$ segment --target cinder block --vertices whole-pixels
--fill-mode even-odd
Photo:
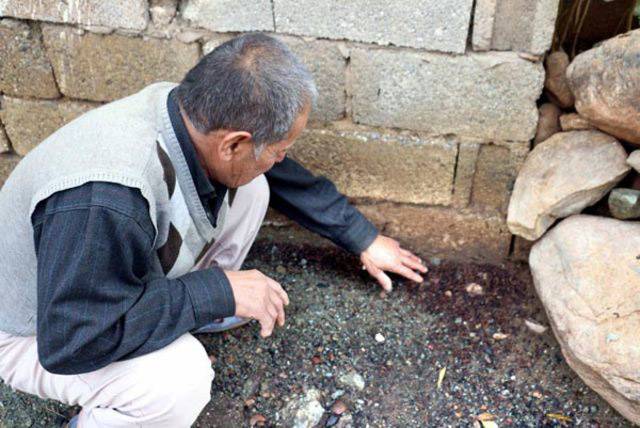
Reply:
[[[473,53],[463,56],[457,56],[376,49],[353,49],[351,55],[353,118],[355,122],[375,126],[411,129],[438,135],[452,134],[489,141],[527,141],[534,137],[538,116],[536,101],[542,92],[544,79],[544,70],[541,64],[523,60],[514,53]]]
[[[40,33],[36,25],[10,19],[1,19],[0,24],[0,92],[8,95],[41,98],[58,98],[60,94],[57,88],[52,69],[41,41]]]
[[[452,204],[454,207],[463,208],[469,205],[471,195],[473,180],[476,168],[476,164],[480,148],[480,144],[476,143],[460,143],[459,145],[455,176]]]
[[[115,34],[103,35],[82,32],[72,28],[46,25],[42,29],[46,48],[53,65],[61,92],[68,97],[97,101],[109,101],[129,95],[156,81],[180,81],[191,67],[196,64],[199,58],[199,47],[197,43],[185,44],[175,40],[144,39],[137,37],[129,37]]]
[[[270,0],[186,0],[182,6],[182,16],[191,21],[193,25],[218,32],[274,31],[272,4]]]
[[[143,30],[147,27],[148,19],[148,0],[48,0],[44,1],[2,0],[0,4],[0,16],[59,23],[79,24],[89,26],[103,26],[113,28],[136,30]]]
[[[85,102],[62,100],[58,101],[42,100],[31,100],[15,98],[4,96],[2,100],[2,110],[0,116],[15,152],[22,156],[26,155],[30,150],[55,131],[76,117],[96,107],[98,104]]]
[[[491,50],[492,45],[493,31],[497,9],[498,0],[476,0],[475,5],[473,21],[472,46],[474,51],[486,51]]]
[[[346,61],[336,43],[321,41],[304,41],[300,39],[291,37],[278,37],[287,44],[294,53],[305,65],[308,70],[313,74],[319,94],[317,105],[310,120],[327,121],[339,120],[344,117],[346,105]]]
[[[364,129],[348,128],[343,129],[307,130],[291,150],[291,156],[302,163],[315,173],[326,176],[335,182],[339,190],[353,198],[366,198],[418,204],[447,205],[451,203],[455,162],[457,151],[457,142],[449,138],[422,138],[401,133],[389,132],[381,133]]]
[[[544,53],[550,48],[554,31],[559,5],[559,0],[476,0],[473,36],[473,44],[474,50],[500,50],[521,51],[539,55]]]
[[[474,210],[494,212],[501,216],[505,216],[515,180],[529,150],[529,143],[512,143],[500,146],[492,144],[481,145],[477,160],[475,173],[473,181],[471,204]]]
[[[395,4],[382,0],[352,0],[348,1],[334,0],[273,0],[276,31],[282,33],[320,37],[334,39],[343,39],[389,45],[405,46],[444,52],[461,53],[465,52],[473,0],[410,0]]]
[[[504,219],[499,216],[468,212],[463,210],[439,207],[425,207],[384,203],[370,205],[358,205],[357,207],[377,226],[384,229],[385,234],[396,238],[409,248],[420,254],[464,261],[499,262],[506,260],[509,255],[511,237]]]

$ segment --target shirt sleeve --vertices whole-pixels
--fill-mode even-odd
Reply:
[[[325,177],[314,175],[297,162],[287,157],[282,162],[275,164],[273,168],[265,174],[269,183],[271,194],[270,205],[277,210],[311,231],[331,240],[338,245],[350,252],[358,254],[365,250],[378,235],[378,231],[356,208],[352,206],[344,195],[338,192],[334,184]]]
[[[183,334],[215,320],[235,313],[235,304],[229,282],[224,272],[217,268],[191,272],[176,279],[168,279],[163,275],[153,248],[154,229],[149,216],[147,203],[138,190],[110,183],[90,183],[58,193],[38,204],[32,217],[35,247],[38,264],[37,342],[40,362],[50,372],[61,374],[75,374],[96,370],[116,361],[143,355],[164,347]]]

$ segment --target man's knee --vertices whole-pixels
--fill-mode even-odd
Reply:
[[[210,391],[214,373],[209,359],[202,345],[192,335],[185,335],[178,339],[166,349],[163,355],[146,367],[140,367],[140,372],[136,376],[141,383],[138,396],[139,402],[138,413],[142,415],[142,423],[151,426],[191,426],[210,399]]]

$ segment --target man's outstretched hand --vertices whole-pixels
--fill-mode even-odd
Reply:
[[[284,307],[290,303],[286,292],[279,283],[257,270],[247,270],[245,271],[225,271],[232,288],[236,305],[236,311],[235,315],[258,320],[261,327],[261,337],[271,336],[276,323],[282,327],[285,322],[285,316]]]
[[[367,249],[361,253],[360,259],[364,267],[370,275],[374,277],[386,291],[392,291],[392,281],[384,271],[392,272],[418,283],[423,281],[422,276],[416,272],[426,273],[427,269],[419,258],[409,251],[401,248],[398,242],[391,238],[379,235]]]

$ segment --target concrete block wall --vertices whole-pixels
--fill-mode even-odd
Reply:
[[[543,54],[550,46],[559,0],[407,0],[400,4],[379,0],[325,1],[257,0],[0,0],[0,184],[19,160],[55,129],[94,107],[135,92],[153,81],[178,81],[200,57],[235,35],[262,30],[286,42],[314,74],[321,95],[309,127],[290,153],[317,173],[327,175],[380,227],[423,254],[479,260],[502,260],[509,256],[513,242],[505,224],[506,208],[515,176],[529,150],[538,119],[536,103],[543,89]]]

